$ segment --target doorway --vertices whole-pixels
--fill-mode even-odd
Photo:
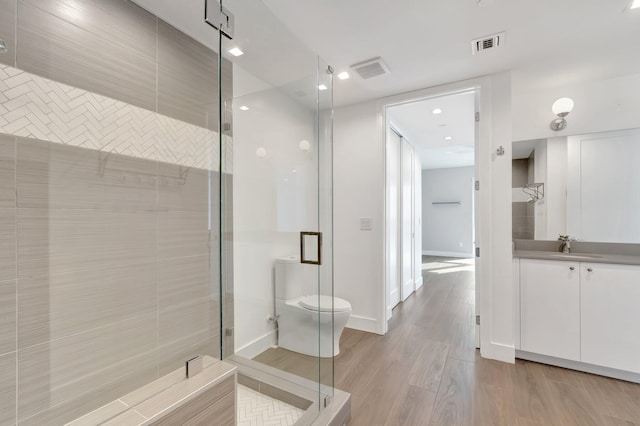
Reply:
[[[476,282],[475,248],[476,200],[475,196],[477,137],[477,89],[470,90],[386,105],[387,203],[386,297],[387,321],[393,316],[393,308],[406,299],[424,284],[428,285],[433,274],[452,273],[452,277],[462,274],[460,280]],[[468,321],[473,324],[478,298],[473,284],[467,295],[471,316]],[[476,346],[479,341],[479,330],[476,330]]]

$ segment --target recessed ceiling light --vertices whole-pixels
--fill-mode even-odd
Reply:
[[[349,78],[350,77],[348,72],[345,71],[338,74],[337,77],[341,80],[345,80]]]
[[[447,136],[443,138],[445,139],[443,140],[448,141],[450,141],[454,138],[451,136]]]
[[[640,8],[640,0],[634,0],[631,5],[630,9],[633,9]]]
[[[441,114],[442,113],[442,109],[438,108],[436,108],[432,110],[432,113],[435,115]]]
[[[240,56],[244,54],[244,52],[237,47],[235,47],[227,51],[234,56]]]
[[[318,87],[319,90],[322,91],[326,90],[329,88],[326,85],[322,84],[321,83]]]
[[[240,106],[239,109],[243,111],[248,111],[250,108],[248,106],[244,105],[242,106]]]

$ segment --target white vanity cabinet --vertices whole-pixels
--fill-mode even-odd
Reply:
[[[576,262],[542,260],[521,258],[520,262],[521,324],[521,350],[544,355],[578,361],[580,360],[580,263]]]
[[[640,373],[640,266],[591,263],[581,263],[581,362],[637,373]]]

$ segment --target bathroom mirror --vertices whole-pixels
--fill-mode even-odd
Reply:
[[[512,181],[512,197],[513,239],[556,240],[560,234],[566,234],[581,241],[617,243],[640,243],[640,128],[591,134],[566,136],[513,142]]]

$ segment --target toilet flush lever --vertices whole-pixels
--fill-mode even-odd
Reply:
[[[301,263],[317,265],[321,265],[322,233],[320,232],[300,232],[300,255]]]

